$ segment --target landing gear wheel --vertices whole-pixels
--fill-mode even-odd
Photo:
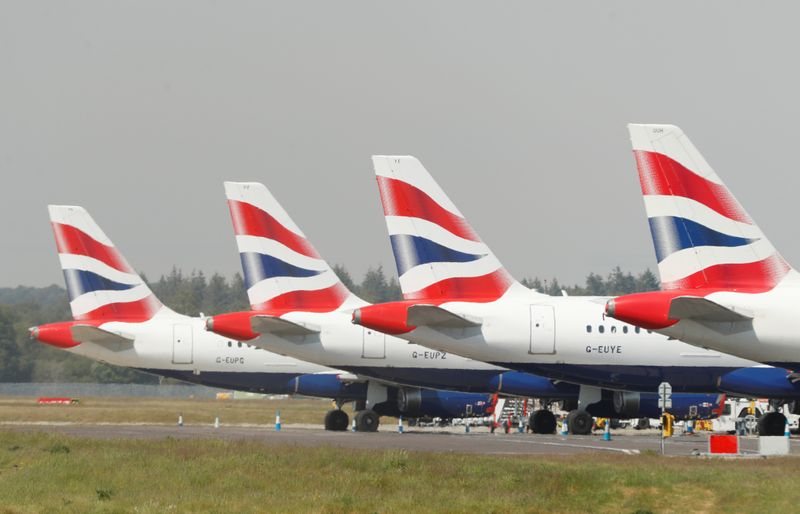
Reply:
[[[374,410],[362,410],[357,412],[355,416],[356,428],[358,432],[375,432],[378,430],[379,422],[379,416]]]
[[[541,409],[533,412],[530,416],[529,421],[529,425],[533,433],[540,434],[552,434],[556,432],[557,423],[555,416],[550,410]]]
[[[567,417],[568,428],[570,433],[576,435],[587,435],[591,434],[593,423],[593,419],[591,415],[584,410],[572,410]]]
[[[757,424],[759,436],[780,436],[784,435],[786,421],[786,417],[780,412],[768,412],[759,418]]]
[[[349,417],[347,413],[339,409],[333,409],[326,413],[324,422],[325,426],[325,430],[334,431],[346,431],[349,424]]]
[[[643,430],[651,428],[650,427],[650,420],[647,418],[639,418],[635,427],[635,429],[639,430]]]

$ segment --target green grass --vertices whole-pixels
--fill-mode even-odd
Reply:
[[[330,401],[317,399],[289,398],[282,400],[255,399],[249,400],[184,399],[170,398],[82,398],[78,405],[37,405],[34,397],[0,397],[0,422],[43,422],[104,423],[161,423],[174,424],[181,413],[186,424],[211,424],[218,415],[223,424],[261,424],[268,425],[274,423],[276,411],[280,409],[283,424],[308,423],[322,425],[325,412],[333,407]],[[348,404],[344,410],[353,413]],[[388,417],[385,422],[392,423]]]
[[[727,461],[599,454],[568,457],[509,457],[382,451],[361,451],[323,446],[311,448],[246,441],[192,440],[98,440],[55,435],[0,431],[0,513],[53,512],[329,512],[604,512],[623,513],[646,512],[792,512],[800,501],[798,461],[793,458],[739,461]]]

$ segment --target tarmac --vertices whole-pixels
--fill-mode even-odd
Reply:
[[[657,430],[612,432],[611,441],[605,441],[601,432],[589,436],[525,434],[514,431],[507,434],[500,431],[493,434],[485,427],[476,427],[466,434],[463,427],[433,428],[406,428],[402,435],[393,427],[383,426],[379,432],[369,433],[326,431],[315,425],[284,425],[279,432],[271,425],[221,425],[218,429],[211,425],[99,424],[43,423],[1,423],[0,428],[26,432],[44,432],[100,439],[163,439],[167,438],[188,439],[254,440],[270,444],[284,444],[304,446],[329,446],[367,450],[405,449],[409,451],[499,455],[569,455],[595,453],[637,454],[661,451],[661,438]],[[673,436],[665,441],[666,454],[672,456],[689,456],[706,453],[708,446],[708,432]],[[756,455],[758,444],[757,437],[742,437],[739,444],[744,454]],[[800,438],[791,440],[791,454],[800,455]]]

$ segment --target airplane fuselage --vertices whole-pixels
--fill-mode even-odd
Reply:
[[[279,336],[272,334],[263,334],[257,339],[248,342],[265,349],[328,367],[340,366],[339,369],[381,380],[391,381],[413,386],[487,392],[491,378],[508,370],[502,367],[466,358],[449,352],[431,349],[351,323],[349,313],[337,311],[327,313],[297,312],[286,313],[282,318],[299,324],[320,327],[319,333],[301,336]]]
[[[454,314],[481,321],[476,326],[463,328],[421,326],[399,336],[414,342],[443,352],[450,352],[515,370],[539,374],[554,379],[618,390],[654,391],[660,382],[669,381],[677,392],[716,392],[719,378],[732,370],[757,365],[752,361],[697,347],[604,316],[605,297],[549,297],[533,293],[527,296],[524,291],[507,295],[492,303],[464,302],[449,302],[438,305]]]
[[[796,280],[780,284],[771,291],[755,294],[725,291],[708,294],[705,298],[727,308],[744,314],[752,319],[733,322],[713,322],[684,319],[675,324],[657,331],[693,345],[727,353],[774,366],[795,370],[800,369],[800,285]]]
[[[271,393],[293,393],[291,381],[298,376],[320,373],[336,374],[341,372],[310,363],[268,352],[251,345],[229,339],[203,330],[203,319],[188,317],[171,313],[163,316],[159,315],[145,322],[131,323],[115,321],[99,325],[102,329],[133,338],[131,342],[119,342],[105,343],[84,342],[67,350],[73,353],[118,366],[129,367],[205,385]]]

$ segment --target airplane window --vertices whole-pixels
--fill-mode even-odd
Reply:
[[[230,341],[228,341],[227,344],[229,348],[232,347],[232,342]]]
[[[616,326],[612,326],[610,330],[610,331],[612,334],[616,333],[617,329],[617,327]]]
[[[636,334],[639,334],[641,330],[640,327],[636,326],[638,327],[634,327],[636,328],[634,329]]]
[[[591,325],[587,325],[586,327],[586,331],[587,333],[591,333],[592,331],[592,327]]]
[[[649,334],[652,334],[652,331],[651,330],[647,330],[648,335]]]
[[[628,333],[628,328],[627,326],[623,326],[623,333],[626,334]]]
[[[599,325],[598,328],[599,333],[604,333],[605,329],[603,325]]]
[[[242,346],[242,342],[238,342],[238,347],[241,348]]]

